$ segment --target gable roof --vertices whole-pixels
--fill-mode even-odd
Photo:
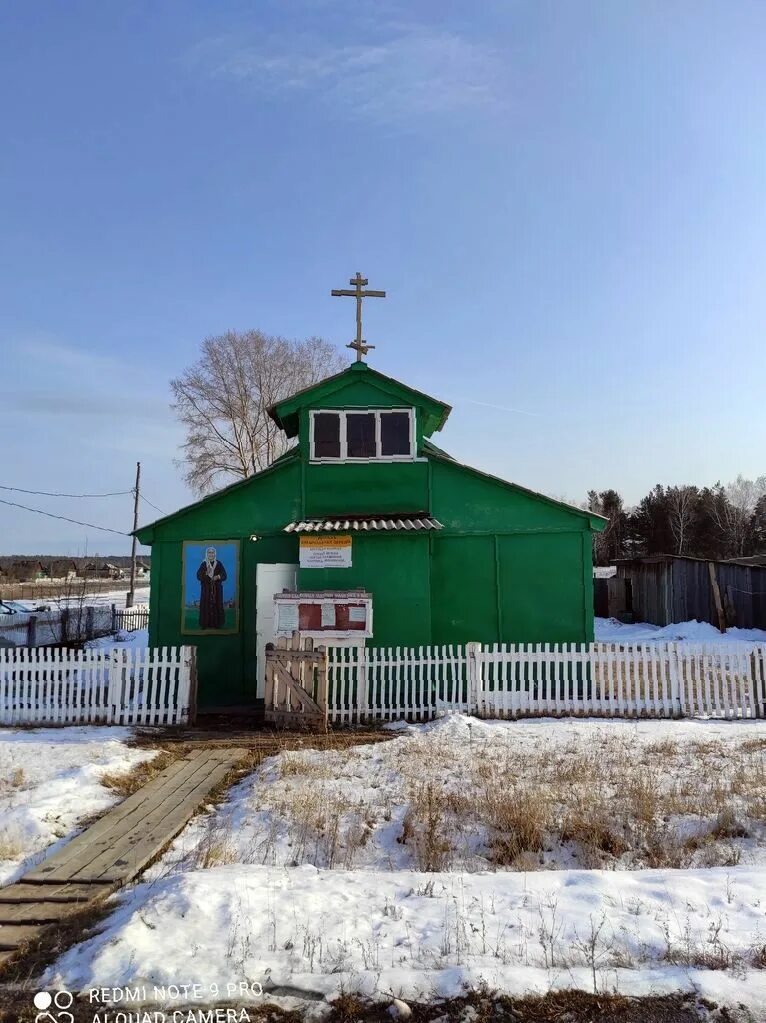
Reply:
[[[424,452],[429,459],[446,463],[460,470],[474,475],[533,498],[546,504],[565,510],[588,520],[590,529],[596,532],[602,532],[608,521],[607,517],[554,498],[518,484],[478,469],[474,467],[458,461],[431,443]]]
[[[404,384],[371,368],[365,362],[354,362],[346,369],[294,394],[270,407],[268,413],[277,425],[290,437],[297,436],[300,410],[311,406],[312,402],[324,399],[356,382],[363,380],[407,405],[420,407],[426,413],[421,421],[425,437],[441,429],[451,411],[451,406]]]
[[[204,497],[140,527],[129,535],[135,535],[142,544],[151,545],[153,541],[153,532],[156,527],[196,509],[201,505],[214,502],[236,490],[246,487],[263,477],[278,471],[298,458],[299,452],[297,447],[292,447],[285,452],[265,468],[243,479],[237,480],[231,484]]]

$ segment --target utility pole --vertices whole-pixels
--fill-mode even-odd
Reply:
[[[137,540],[135,533],[138,527],[139,500],[141,465],[138,461],[136,467],[136,476],[134,494],[134,508],[133,531],[131,557],[130,586],[126,603],[126,607],[130,607],[134,604],[135,593],[136,565]]]

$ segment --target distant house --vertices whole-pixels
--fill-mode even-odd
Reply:
[[[88,578],[109,579],[124,579],[124,570],[118,566],[108,562],[90,562],[86,564],[84,571]]]
[[[12,562],[7,568],[8,574],[7,578],[11,581],[20,582],[29,582],[47,578],[47,572],[44,565],[39,560],[29,560],[23,559]]]
[[[49,579],[70,581],[77,578],[78,574],[77,564],[74,560],[66,559],[56,559],[48,563],[46,568]]]
[[[139,577],[145,577],[150,574],[150,570],[148,565],[141,561],[137,561],[136,566],[136,575]]]

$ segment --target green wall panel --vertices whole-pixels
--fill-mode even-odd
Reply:
[[[582,642],[592,640],[592,634],[587,633],[586,614],[587,601],[592,604],[592,584],[587,593],[584,584],[582,535],[578,533],[534,534],[497,537],[501,585],[501,629],[504,642]]]
[[[429,506],[428,485],[428,463],[421,462],[377,464],[373,463],[355,464],[307,464],[305,470],[305,515],[310,517],[338,514],[378,514],[428,511]]]
[[[437,536],[432,540],[433,552],[431,572],[432,616],[432,643],[498,642],[498,611],[496,581],[495,546],[494,537],[449,537]]]

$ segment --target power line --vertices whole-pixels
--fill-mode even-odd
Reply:
[[[134,493],[132,490],[99,494],[74,494],[55,492],[45,492],[0,485],[0,490],[17,492],[37,496],[45,496],[67,498],[102,498],[116,496],[123,496]]]
[[[56,519],[65,521],[85,527],[108,532],[123,536],[130,536],[130,534],[107,527],[100,526],[48,512],[43,510],[26,506],[18,503],[5,500],[0,497],[0,504],[11,506]]]
[[[142,494],[140,499],[162,515],[168,514],[164,510],[155,505],[150,501]]]

